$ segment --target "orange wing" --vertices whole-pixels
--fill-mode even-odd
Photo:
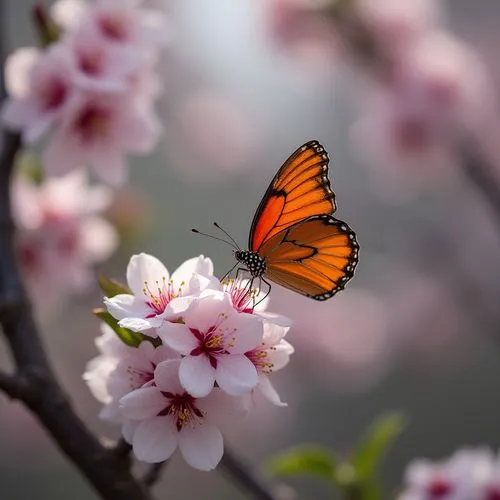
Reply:
[[[275,235],[296,223],[314,215],[331,214],[335,211],[335,198],[328,177],[328,168],[329,158],[323,147],[316,141],[310,141],[302,146],[290,156],[277,173],[266,192],[255,214],[250,231],[249,244],[250,250],[260,253],[261,247]]]
[[[265,277],[284,287],[317,300],[326,300],[342,289],[353,275],[358,259],[359,247],[354,233],[347,224],[329,215],[318,215],[299,222],[265,240],[260,249],[259,253],[266,261],[266,268]]]

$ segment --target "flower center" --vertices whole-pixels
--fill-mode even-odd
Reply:
[[[153,364],[150,370],[142,370],[130,365],[127,366],[126,372],[128,376],[131,390],[139,388],[150,382],[154,379],[154,373],[155,365]]]
[[[68,92],[67,84],[58,78],[54,78],[50,81],[40,87],[40,100],[45,110],[51,110],[60,107],[66,99]]]
[[[257,347],[251,351],[244,354],[254,365],[258,372],[268,375],[273,372],[274,364],[269,361],[269,350],[276,350],[275,346],[267,346],[263,341],[260,346]]]
[[[219,356],[229,354],[227,349],[232,347],[231,339],[228,336],[228,332],[222,330],[220,326],[227,317],[223,313],[220,317],[218,324],[211,326],[206,332],[202,332],[197,329],[190,328],[191,333],[195,336],[198,341],[198,346],[191,351],[190,355],[195,356],[204,355],[208,357],[211,365],[214,369],[217,368],[217,360]],[[230,333],[235,333],[235,330]]]
[[[92,75],[97,75],[101,73],[103,66],[103,53],[96,50],[97,51],[88,52],[81,54],[78,62],[81,70],[85,73]]]
[[[438,477],[431,481],[427,488],[427,492],[429,496],[429,500],[435,500],[442,499],[449,495],[453,491],[453,487],[451,483],[447,480],[443,478]]]
[[[249,313],[249,314],[253,313],[255,304],[255,299],[258,293],[257,289],[246,286],[239,280],[230,279],[223,282],[224,290],[229,293],[234,308],[239,312]]]
[[[163,313],[171,300],[182,294],[182,289],[185,283],[183,281],[177,290],[175,290],[172,280],[167,281],[163,276],[161,284],[157,279],[155,282],[155,287],[150,288],[148,281],[144,282],[143,294],[147,297],[146,304],[154,311],[145,318],[151,318]]]
[[[107,37],[116,41],[120,41],[122,42],[129,38],[129,32],[130,32],[128,19],[124,16],[120,16],[116,13],[113,15],[109,14],[104,16],[99,19],[99,27],[102,33]]]
[[[75,119],[74,126],[77,131],[84,142],[88,142],[107,135],[110,129],[110,117],[109,110],[101,106],[93,105],[89,105],[82,109]]]
[[[163,396],[168,399],[168,404],[157,416],[169,416],[173,417],[177,429],[180,433],[183,427],[191,423],[200,423],[204,416],[202,411],[197,408],[195,402],[195,398],[185,392],[181,394],[176,394],[168,392],[162,392]]]

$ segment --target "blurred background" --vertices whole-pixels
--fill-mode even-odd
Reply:
[[[421,29],[433,31],[408,57],[409,67],[403,69],[405,86],[375,81],[373,67],[346,48],[344,34],[328,14],[328,0],[187,0],[150,2],[167,13],[172,37],[160,63],[165,90],[158,106],[164,132],[153,155],[131,159],[131,182],[119,191],[107,216],[122,234],[119,250],[98,269],[122,280],[130,254],[146,251],[160,258],[171,271],[186,259],[202,253],[212,258],[220,277],[234,264],[231,251],[224,245],[190,233],[192,227],[210,232],[216,220],[244,246],[255,209],[277,168],[299,145],[317,138],[331,155],[330,176],[337,199],[338,215],[356,231],[361,248],[357,273],[345,291],[325,303],[317,303],[274,286],[269,310],[290,316],[296,322],[287,338],[297,349],[289,365],[273,377],[287,408],[262,407],[227,438],[227,444],[252,465],[287,447],[306,442],[323,444],[347,455],[371,420],[388,410],[403,410],[410,424],[386,460],[382,471],[388,497],[400,486],[405,465],[414,457],[442,457],[465,445],[488,445],[496,450],[500,442],[500,263],[500,219],[467,174],[443,130],[443,121],[457,123],[473,135],[488,159],[490,171],[500,184],[496,95],[500,95],[500,67],[498,60],[500,5],[497,0],[408,1],[408,13],[388,0],[361,0],[380,46],[396,52]],[[0,396],[0,482],[5,500],[37,498],[88,500],[96,496],[56,449],[34,419],[19,405]],[[71,295],[39,313],[49,354],[80,415],[97,432],[114,438],[118,430],[97,420],[99,408],[81,378],[87,362],[97,354],[93,341],[100,331],[89,310],[100,305],[101,295],[96,286],[84,295]],[[220,473],[205,474],[191,469],[175,455],[156,488],[159,498],[246,498]],[[9,49],[36,43],[29,17],[32,0],[7,1]],[[329,491],[316,481],[292,479],[300,498],[331,498]],[[447,112],[434,117],[437,106],[444,102]],[[439,102],[430,104],[426,90]],[[10,361],[2,350],[2,364]]]

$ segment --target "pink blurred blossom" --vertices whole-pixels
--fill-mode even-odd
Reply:
[[[128,50],[140,53],[142,49],[163,47],[170,39],[170,32],[166,17],[161,11],[145,8],[142,1],[134,0],[98,0],[92,3],[81,0],[58,0],[53,6],[51,12],[55,19],[62,27],[71,32],[77,30],[82,27],[101,37],[110,43]]]
[[[306,73],[315,77],[326,77],[326,70],[331,71],[338,56],[339,48],[339,40],[332,22],[321,14],[324,8],[328,6],[331,0],[272,0],[267,3],[266,17],[270,34],[277,46],[285,50],[286,54],[299,64]]]
[[[89,164],[96,174],[106,182],[117,185],[122,184],[126,176],[125,153],[145,153],[151,150],[159,136],[160,126],[151,109],[132,103],[127,95],[107,95],[99,93],[81,96],[73,102],[71,107],[67,109],[61,121],[44,153],[43,159],[46,170],[50,173],[59,175],[72,170],[82,164]]]
[[[354,127],[352,133],[353,146],[364,162],[374,169],[374,179],[380,188],[387,193],[394,192],[398,197],[417,193],[422,189],[453,182],[459,178],[455,142],[465,130],[478,135],[490,124],[493,117],[492,106],[494,102],[492,84],[480,59],[464,45],[449,35],[439,32],[432,32],[415,43],[396,64],[390,79],[376,84],[367,93],[368,99],[364,104],[365,114]],[[364,144],[362,149],[357,144]]]
[[[499,496],[498,482],[500,478],[500,470],[497,457],[487,448],[478,448],[476,449],[463,449],[456,452],[448,459],[440,461],[433,461],[422,459],[418,459],[411,462],[406,470],[404,491],[398,496],[398,500],[427,500],[431,499],[454,500],[495,500]]]
[[[18,246],[20,259],[29,287],[38,303],[43,304],[59,299],[68,293],[86,290],[94,281],[92,266],[108,258],[116,248],[118,242],[116,232],[110,224],[100,217],[99,213],[111,203],[111,193],[103,187],[90,187],[87,183],[85,175],[79,170],[60,178],[49,179],[40,186],[22,178],[15,179],[12,190],[12,203],[13,215],[18,228]]]
[[[21,129],[24,138],[28,143],[36,140],[60,117],[74,93],[73,83],[74,73],[74,60],[71,52],[66,46],[56,45],[43,52],[35,48],[20,48],[8,57],[5,68],[5,76],[7,89],[10,97],[3,106],[1,118],[6,125],[15,130]]]
[[[364,27],[368,29],[375,41],[384,51],[396,56],[401,55],[421,38],[425,37],[428,31],[436,27],[440,19],[439,2],[432,0],[356,0],[355,5],[356,13]]]

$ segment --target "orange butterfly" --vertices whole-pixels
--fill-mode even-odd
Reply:
[[[316,300],[322,301],[330,298],[343,288],[352,276],[358,261],[358,244],[354,233],[346,223],[333,217],[336,208],[334,195],[327,175],[329,159],[325,149],[316,141],[310,141],[295,151],[280,168],[267,190],[255,214],[249,234],[249,250],[237,250],[235,254],[236,260],[244,265],[253,278],[259,278],[268,284],[265,277],[286,288]]]

